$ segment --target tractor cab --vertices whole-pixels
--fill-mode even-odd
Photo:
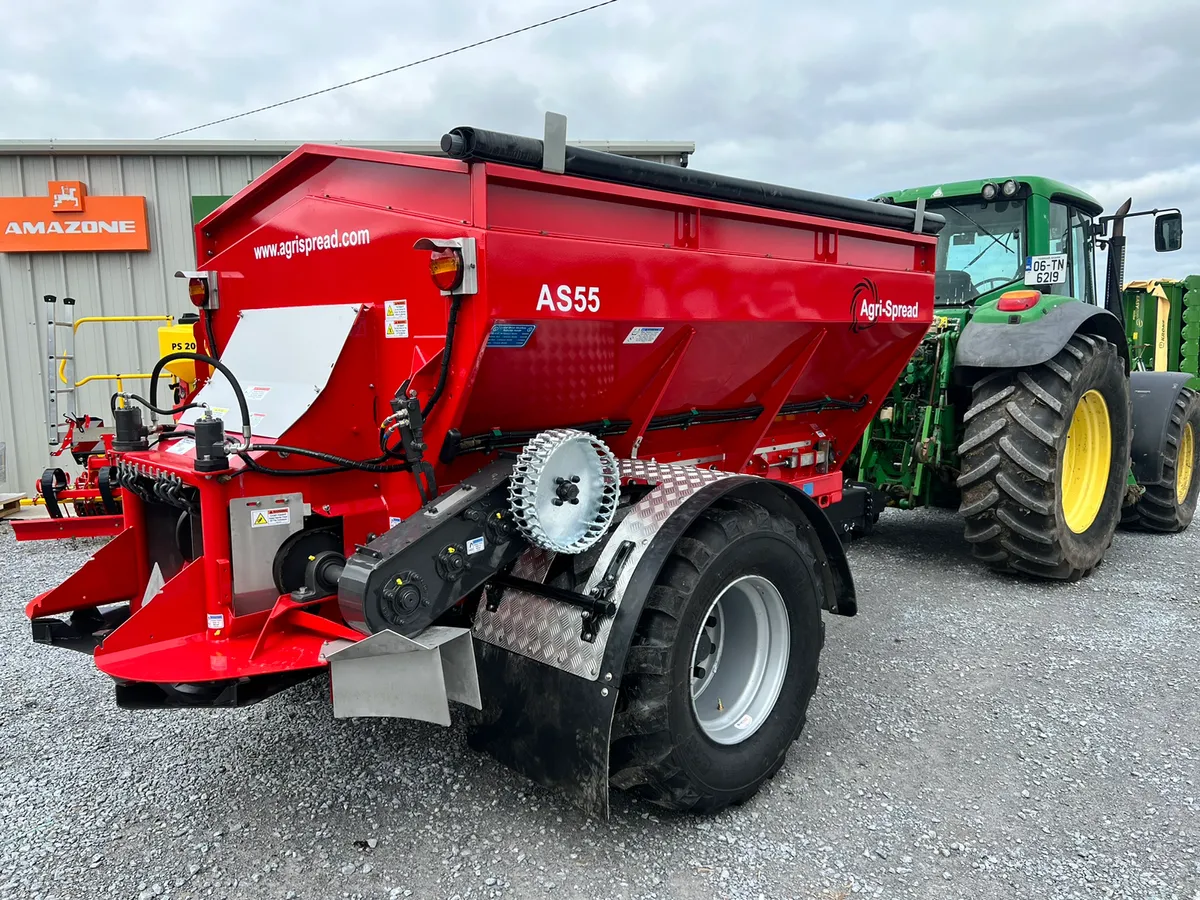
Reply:
[[[1115,289],[1119,295],[1123,270],[1123,219],[1140,215],[1155,215],[1155,247],[1159,252],[1179,249],[1182,241],[1181,217],[1177,210],[1130,213],[1127,203],[1113,216],[1102,216],[1102,206],[1093,197],[1064,183],[1043,177],[1021,176],[1001,179],[964,181],[887,193],[875,198],[881,202],[912,207],[924,200],[925,209],[945,216],[946,225],[938,234],[935,305],[945,308],[968,307],[978,310],[997,301],[1005,292],[1029,289],[1094,305],[1104,302],[1098,284],[1095,250],[1117,238],[1121,246],[1116,262]]]

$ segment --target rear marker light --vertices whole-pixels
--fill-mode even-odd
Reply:
[[[1017,290],[1003,293],[997,303],[997,310],[1008,312],[1014,312],[1027,310],[1035,306],[1040,300],[1042,295],[1040,291],[1034,290]]]
[[[189,300],[198,308],[204,308],[208,300],[208,283],[206,279],[202,278],[190,278],[188,284]]]
[[[430,273],[433,281],[440,291],[447,292],[453,291],[461,285],[464,273],[464,267],[461,253],[454,248],[432,252],[430,263]]]

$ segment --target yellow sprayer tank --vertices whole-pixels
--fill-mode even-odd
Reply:
[[[158,330],[158,341],[160,355],[164,356],[171,353],[182,351],[196,352],[197,347],[193,324],[188,321],[161,326]],[[196,382],[196,363],[190,360],[176,360],[166,364],[165,369],[178,379],[191,385]]]

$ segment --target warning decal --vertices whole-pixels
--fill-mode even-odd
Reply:
[[[250,510],[252,527],[261,527],[290,524],[290,510],[288,507]]]
[[[167,453],[175,455],[183,455],[194,449],[196,445],[194,438],[188,437],[178,441],[166,450]]]
[[[387,338],[405,338],[409,337],[407,310],[407,300],[391,300],[385,302],[385,334]]]
[[[264,386],[255,386],[246,391],[246,397],[247,401],[258,401],[264,399],[271,389],[270,387]]]

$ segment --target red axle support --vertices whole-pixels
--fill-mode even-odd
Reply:
[[[318,609],[326,613],[336,613],[335,598],[325,597],[305,602],[296,602],[286,595],[281,595],[269,613],[250,654],[251,660],[265,652],[270,638],[275,637],[277,643],[288,644],[296,630],[303,630],[330,640],[348,640],[354,643],[362,639],[362,634],[326,616],[315,614],[309,610]]]
[[[358,641],[363,636],[339,622],[311,610],[335,614],[336,606],[328,597],[310,604],[299,604],[282,595],[272,609],[239,617],[218,636],[207,626],[205,568],[199,561],[188,564],[95,650],[96,667],[117,680],[162,683],[187,683],[278,674],[287,671],[323,668],[322,650],[330,640]]]

